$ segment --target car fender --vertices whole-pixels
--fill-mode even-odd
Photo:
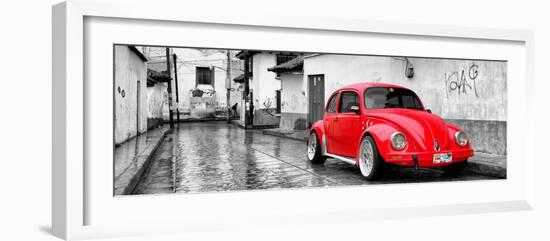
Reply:
[[[392,134],[399,130],[390,123],[383,122],[379,122],[370,125],[363,131],[362,136],[357,145],[359,151],[359,146],[362,139],[367,135],[371,136],[375,143],[379,153],[382,157],[382,158],[386,159],[388,153],[392,151],[391,143],[390,138]]]
[[[315,131],[319,138],[320,144],[322,145],[326,144],[324,142],[325,138],[324,137],[325,132],[324,129],[324,124],[323,120],[319,120],[314,123],[310,129],[309,135],[313,132]],[[309,136],[308,137],[309,140]]]

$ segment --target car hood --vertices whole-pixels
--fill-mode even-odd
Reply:
[[[449,136],[448,127],[445,121],[437,115],[429,113],[425,111],[405,109],[390,108],[392,109],[382,109],[369,111],[368,116],[384,120],[393,124],[398,130],[406,135],[409,144],[413,144],[415,151],[435,151],[435,141],[437,140],[441,151],[451,147],[451,139]],[[413,143],[410,142],[412,138]]]

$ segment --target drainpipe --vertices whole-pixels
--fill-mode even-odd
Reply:
[[[226,90],[227,88],[226,97],[227,119],[227,123],[230,123],[231,119],[230,113],[231,115],[230,108],[230,101],[231,81],[231,63],[230,50],[227,50],[227,60],[226,79]]]
[[[245,56],[244,61],[244,80],[243,78],[244,84],[243,98],[245,101],[245,108],[244,106],[245,114],[245,121],[244,126],[245,124],[245,130],[248,126],[249,122],[249,110],[250,112],[249,106],[251,101],[249,98],[249,90],[250,92],[249,85],[249,59],[248,52]]]

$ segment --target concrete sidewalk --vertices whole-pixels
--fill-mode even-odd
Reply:
[[[474,152],[474,156],[468,160],[468,165],[466,168],[466,170],[477,174],[499,178],[506,178],[506,156],[497,155],[493,154],[478,152]],[[307,141],[309,130],[300,130],[298,131],[286,130],[278,128],[276,129],[263,130],[262,134],[281,137],[296,140],[303,141]]]
[[[246,129],[278,129],[279,125],[250,125],[245,127],[245,126],[244,122],[238,119],[235,119],[231,120],[231,123],[241,128]]]
[[[309,134],[309,130],[298,130],[292,131],[294,130],[288,130],[277,128],[273,129],[263,130],[263,134],[281,137],[296,140],[303,141],[307,141]]]
[[[148,165],[149,162],[152,155],[162,142],[169,128],[165,124],[165,126],[155,129],[150,130],[127,141],[119,146],[115,147],[114,160],[114,195],[122,195],[131,194],[139,182],[140,179]]]

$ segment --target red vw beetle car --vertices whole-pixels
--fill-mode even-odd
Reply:
[[[409,89],[395,85],[376,83],[359,83],[344,87],[334,92],[330,97],[325,109],[324,118],[314,123],[311,128],[308,140],[307,156],[312,163],[321,164],[325,162],[326,158],[331,157],[358,166],[362,175],[369,181],[379,177],[387,163],[408,166],[433,168],[440,167],[450,173],[459,173],[466,165],[467,159],[473,156],[473,151],[470,146],[468,136],[458,127],[447,123],[441,118],[425,108],[417,95]]]

